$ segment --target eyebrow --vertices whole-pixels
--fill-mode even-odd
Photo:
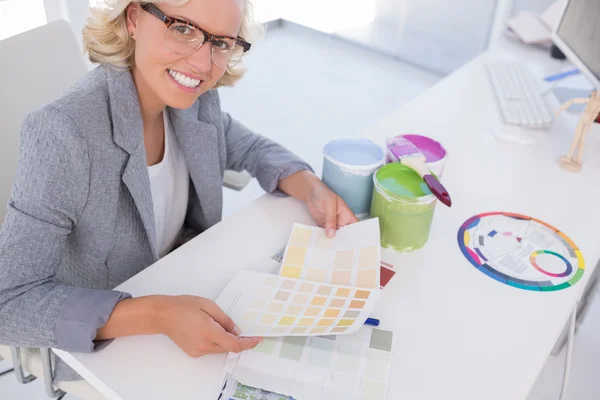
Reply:
[[[191,20],[182,16],[176,15],[172,16],[170,16],[171,18],[185,22],[195,27],[195,28],[199,28],[205,31],[218,38],[223,38],[236,39],[238,38],[234,36],[224,35],[213,34],[212,32],[209,32],[194,21]]]

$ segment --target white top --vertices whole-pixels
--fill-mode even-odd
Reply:
[[[525,146],[498,142],[489,130],[490,117],[500,117],[484,64],[499,54],[494,51],[477,58],[362,134],[383,145],[385,138],[403,132],[417,132],[441,141],[449,152],[443,180],[453,199],[453,208],[437,205],[428,244],[421,251],[396,256],[399,270],[384,290],[372,316],[381,320],[381,328],[394,330],[393,357],[388,399],[525,400],[600,256],[598,199],[600,195],[600,169],[587,162],[579,174],[568,173],[557,166],[557,158],[568,150],[577,119],[564,112],[537,146]],[[295,199],[264,196],[116,288],[140,296],[158,293],[197,295],[215,299],[238,271],[246,268],[276,274],[279,266],[268,258],[285,245],[294,222],[313,223],[305,207]],[[587,264],[583,279],[570,289],[544,293],[520,290],[498,282],[479,271],[466,260],[458,247],[457,230],[466,219],[478,213],[504,209],[536,217],[561,229],[580,247]],[[226,355],[190,358],[165,335],[120,337],[103,350],[92,354],[57,352],[72,367],[111,400],[170,398],[214,400]],[[546,52],[524,47],[522,59],[553,68],[553,63]],[[586,143],[592,143],[594,135],[588,135]],[[318,155],[321,149],[315,145],[314,154]]]
[[[166,255],[172,248],[183,226],[188,203],[189,185],[189,174],[175,134],[170,124],[168,114],[165,110],[164,114],[165,138],[164,155],[161,162],[149,167],[149,173],[153,202],[157,249],[160,257]]]

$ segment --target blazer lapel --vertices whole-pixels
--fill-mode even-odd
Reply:
[[[175,132],[181,148],[204,215],[206,226],[212,226],[221,220],[222,214],[222,203],[223,199],[222,186],[223,179],[217,128],[212,124],[195,119],[187,119],[176,110],[167,108]]]
[[[157,247],[154,216],[153,203],[150,183],[145,149],[142,140],[141,148],[143,149],[131,153],[128,161],[125,167],[122,179],[129,191],[134,201],[140,216],[154,256],[157,261],[158,257],[158,251]]]
[[[104,66],[106,72],[108,85],[113,128],[113,139],[116,144],[129,154],[129,158],[123,172],[122,180],[129,191],[133,199],[143,224],[155,260],[159,259],[156,238],[153,203],[145,149],[143,138],[143,126],[142,119],[137,91],[130,72],[126,71],[118,71]]]

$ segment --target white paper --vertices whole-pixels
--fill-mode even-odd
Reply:
[[[530,44],[537,44],[546,42],[551,39],[551,31],[542,21],[538,16],[528,11],[521,11],[518,16],[508,21],[508,26],[519,38],[523,43]]]

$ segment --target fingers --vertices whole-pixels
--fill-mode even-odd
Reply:
[[[339,214],[338,219],[338,226],[341,227],[349,225],[358,222],[358,220],[354,214],[349,210],[343,212]]]
[[[214,344],[224,349],[228,352],[238,353],[247,350],[254,348],[262,339],[255,337],[238,337],[228,332],[225,332],[223,328],[215,324],[209,328],[210,334],[209,338],[214,342]]]
[[[338,196],[338,202],[337,206],[338,212],[338,226],[340,227],[348,225],[354,223],[358,222],[358,219],[352,211],[342,199]]]
[[[244,351],[252,349],[258,345],[263,339],[258,337],[240,337],[242,338],[237,338],[237,339],[240,344],[240,351]]]
[[[225,331],[237,336],[241,333],[240,329],[228,315],[214,302],[209,300],[205,300],[202,306],[203,310],[220,325]]]
[[[327,237],[332,238],[335,234],[337,226],[337,201],[329,201],[326,206],[325,213],[325,228]]]
[[[202,355],[211,354],[218,354],[227,353],[228,351],[220,346],[216,344],[212,343],[212,344],[205,345],[207,346],[202,350]]]
[[[241,342],[239,346],[240,351],[249,350],[253,348],[262,341],[262,338],[254,337],[250,337],[246,338],[236,338]],[[205,354],[220,354],[229,352],[231,351],[215,343],[206,346],[205,350]]]

